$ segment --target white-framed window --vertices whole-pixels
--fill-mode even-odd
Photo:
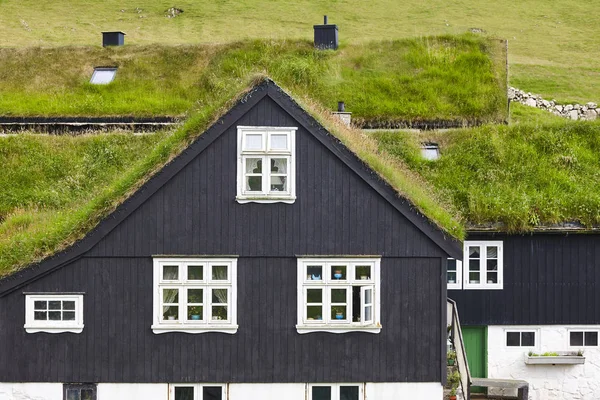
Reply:
[[[169,400],[222,400],[227,399],[227,385],[221,384],[169,384]]]
[[[63,384],[63,400],[97,400],[97,388],[96,384],[89,384],[74,383],[70,384]]]
[[[295,135],[297,128],[293,127],[258,127],[238,126],[237,194],[236,199],[239,203],[255,202],[268,203],[278,202],[293,203],[296,197],[295,178]]]
[[[578,348],[583,347],[598,347],[598,330],[572,329],[574,330],[569,330],[569,346]]]
[[[447,258],[447,289],[462,289],[462,271],[463,273],[462,261],[451,258]]]
[[[503,245],[502,241],[464,241],[464,289],[503,289]]]
[[[152,329],[154,333],[179,332],[195,333],[212,332],[235,333],[238,327],[237,322],[237,258],[184,258],[156,257],[154,261],[154,318]]]
[[[506,347],[523,347],[534,348],[538,346],[537,339],[538,334],[537,330],[505,330],[506,338],[505,343]]]
[[[308,384],[308,400],[364,400],[364,385],[362,384],[345,383],[339,384],[332,384],[327,383],[323,384]]]
[[[35,333],[39,332],[54,333],[81,333],[84,327],[83,318],[83,294],[79,293],[25,293],[25,309],[26,315],[24,327],[27,333]]]
[[[321,332],[344,333],[354,331],[363,331],[373,333],[379,333],[381,329],[380,318],[380,258],[298,258],[298,292],[297,329],[299,333]]]

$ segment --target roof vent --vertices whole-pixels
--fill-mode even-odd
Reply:
[[[89,82],[92,84],[107,84],[113,81],[115,77],[117,71],[117,67],[96,67]]]
[[[421,147],[421,153],[422,157],[426,159],[431,161],[439,159],[440,155],[439,149],[439,145],[436,143],[424,143]]]
[[[109,32],[102,32],[103,41],[102,44],[103,47],[110,46],[123,46],[124,44],[124,39],[125,33],[120,31],[111,31]]]
[[[351,126],[351,112],[346,112],[345,109],[345,103],[342,101],[338,101],[338,107],[337,112],[333,112],[333,115],[336,117],[343,123],[347,126]]]
[[[337,25],[333,24],[328,24],[328,18],[326,14],[324,17],[324,25],[314,25],[314,44],[316,48],[321,49],[337,49],[339,44],[338,39],[338,29]]]

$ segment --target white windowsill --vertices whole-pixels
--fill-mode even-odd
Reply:
[[[236,196],[236,201],[241,204],[250,203],[250,202],[259,203],[266,203],[264,204],[272,203],[276,203],[280,202],[282,203],[293,204],[297,198],[294,196],[283,196],[279,197],[271,196],[262,196]]]
[[[361,332],[377,334],[381,332],[381,327],[380,323],[375,325],[363,326],[342,326],[320,325],[296,325],[296,328],[299,334],[303,334],[317,332],[323,332],[340,334],[354,332]]]
[[[37,333],[41,332],[48,333],[74,333],[78,334],[82,332],[85,326],[82,325],[60,326],[51,327],[47,326],[31,325],[23,325],[27,333]]]
[[[239,325],[222,325],[200,326],[187,326],[177,325],[152,325],[151,328],[154,334],[158,334],[175,332],[179,332],[193,334],[207,333],[211,332],[233,334],[237,332]]]

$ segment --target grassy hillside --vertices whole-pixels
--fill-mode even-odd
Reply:
[[[404,133],[379,133],[375,135],[380,147],[404,162],[438,190],[440,195],[450,200],[460,211],[463,218],[475,224],[503,223],[507,231],[527,231],[537,226],[565,222],[576,221],[588,226],[600,224],[600,186],[593,184],[600,181],[600,123],[560,121],[542,124],[519,124],[512,126],[488,126],[444,132],[430,132],[419,135]],[[438,161],[432,162],[421,159],[419,151],[419,142],[432,140],[441,144],[442,156]]]
[[[511,82],[521,88],[561,100],[600,101],[600,37],[597,33],[596,4],[587,2],[550,2],[542,0],[531,0],[524,2],[483,0],[476,2],[466,0],[415,2],[399,2],[395,0],[380,0],[375,2],[298,0],[293,2],[264,0],[179,0],[175,1],[151,0],[136,3],[113,0],[98,2],[72,0],[67,3],[47,0],[2,0],[0,4],[0,23],[3,33],[0,38],[0,46],[38,46],[99,45],[101,41],[99,32],[105,30],[122,30],[127,33],[126,44],[180,44],[221,43],[250,38],[289,39],[311,39],[313,24],[322,23],[322,14],[328,14],[332,23],[338,24],[342,44],[363,43],[374,40],[394,40],[409,37],[463,33],[471,28],[483,29],[488,36],[509,39]],[[177,18],[167,18],[164,11],[174,6],[184,10]]]
[[[430,119],[502,121],[506,119],[505,63],[502,44],[496,40],[488,40],[472,35],[463,35],[399,40],[346,46],[339,51],[316,51],[310,42],[301,40],[291,41],[251,40],[222,45],[166,46],[127,46],[119,48],[79,47],[0,49],[0,115],[91,116],[124,115],[148,116],[157,115],[185,115],[190,109],[203,107],[207,97],[228,87],[238,87],[256,74],[267,74],[279,83],[301,95],[308,95],[329,109],[335,109],[338,100],[343,100],[357,121],[384,122]],[[88,83],[94,66],[119,66],[115,81],[108,85],[92,85]]]

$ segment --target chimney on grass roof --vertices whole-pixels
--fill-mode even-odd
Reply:
[[[314,25],[314,46],[319,49],[323,50],[327,49],[331,49],[336,50],[339,44],[338,35],[338,29],[337,25],[333,24],[328,24],[328,18],[326,14],[324,17],[324,25]]]
[[[336,117],[343,123],[347,126],[351,126],[351,112],[346,112],[345,109],[345,103],[342,101],[338,101],[338,108],[336,112],[333,112],[333,115]]]
[[[106,32],[102,32],[102,39],[103,37],[102,45],[103,47],[112,46],[123,46],[124,44],[124,39],[125,33],[120,31],[104,31]]]

